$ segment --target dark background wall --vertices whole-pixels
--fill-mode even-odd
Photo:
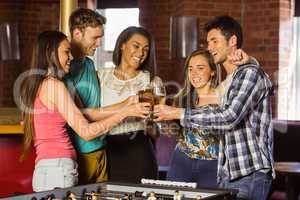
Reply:
[[[28,1],[8,0],[0,1],[0,24],[6,22],[10,23],[15,22],[18,24],[19,31],[20,47],[21,59],[17,61],[16,60],[8,61],[0,61],[0,107],[10,106],[14,106],[13,97],[13,87],[14,81],[18,76],[22,72],[28,68],[31,60],[32,45],[34,42],[38,33],[44,30],[51,29],[58,29],[59,15],[59,1],[39,1]]]
[[[158,70],[160,75],[166,80],[175,80],[182,83],[183,77],[183,61],[178,59],[168,60],[169,26],[169,20],[170,16],[197,16],[199,19],[199,30],[200,34],[199,41],[199,47],[205,46],[205,35],[202,30],[204,24],[213,17],[219,15],[230,15],[237,19],[243,27],[244,37],[244,50],[249,54],[257,58],[265,71],[269,74],[275,87],[276,93],[272,100],[274,115],[276,118],[277,114],[278,81],[280,77],[278,73],[280,68],[287,68],[288,64],[289,53],[292,40],[291,34],[292,32],[292,20],[294,4],[293,0],[263,0],[259,1],[245,0],[226,0],[222,1],[212,0],[208,1],[204,0],[141,0],[138,1],[140,10],[140,18],[141,24],[151,31],[156,40],[158,60]],[[283,94],[287,92],[287,88],[283,87],[282,92]],[[281,76],[286,76],[287,73],[282,72]]]
[[[183,78],[183,60],[177,59],[170,60],[168,55],[169,47],[169,20],[170,16],[197,16],[199,19],[199,48],[205,44],[205,35],[202,30],[203,24],[208,20],[217,15],[230,15],[236,18],[242,25],[244,29],[245,40],[244,47],[245,51],[259,60],[264,69],[270,76],[277,90],[279,77],[286,75],[283,70],[282,75],[278,73],[281,68],[284,70],[287,66],[289,55],[291,41],[292,25],[292,17],[294,13],[294,0],[263,0],[259,1],[247,0],[221,0],[223,1],[212,0],[208,1],[204,0],[138,0],[138,5],[140,9],[140,23],[152,33],[156,41],[158,64],[158,72],[163,79],[168,81],[172,80],[182,84]],[[59,0],[0,0],[0,24],[6,22],[17,22],[19,26],[21,60],[17,61],[0,61],[0,107],[10,106],[14,106],[13,97],[13,85],[15,80],[21,72],[28,69],[31,58],[32,46],[38,33],[44,30],[51,29],[58,29],[59,19]],[[277,111],[277,93],[273,100],[274,117]],[[80,0],[80,6],[85,6],[87,1],[85,0]]]
[[[34,42],[35,42],[38,34],[45,30],[59,30],[59,24],[60,0],[0,0],[0,23],[18,23],[21,60],[0,61],[0,107],[4,107],[15,106],[13,99],[13,86],[14,82],[19,75],[19,74],[29,68],[31,60],[31,56]],[[79,0],[80,6],[82,7],[86,6],[86,0]]]

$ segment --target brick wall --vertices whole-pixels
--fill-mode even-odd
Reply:
[[[14,106],[13,95],[13,88],[14,82],[20,73],[21,73],[28,69],[30,65],[33,46],[39,33],[46,30],[59,30],[59,15],[60,9],[59,0],[28,0],[24,1],[16,0],[0,0],[0,23],[11,22],[18,22],[21,60],[0,61],[0,107]],[[86,0],[79,0],[79,5],[83,8],[86,4]]]
[[[255,56],[260,62],[264,69],[270,76],[277,90],[279,80],[283,83],[281,91],[285,94],[287,90],[283,80],[287,79],[286,74],[288,64],[289,52],[292,31],[291,20],[293,5],[295,0],[263,0],[259,1],[245,0],[225,0],[221,1],[213,0],[209,1],[203,0],[139,0],[140,16],[140,23],[152,33],[156,41],[157,52],[157,71],[164,80],[177,82],[182,84],[183,80],[183,60],[179,59],[169,59],[169,20],[170,16],[192,15],[199,17],[199,47],[205,45],[205,35],[202,30],[203,24],[214,16],[226,14],[234,17],[243,25],[245,39],[244,48],[249,54]],[[31,58],[32,46],[38,33],[47,29],[58,29],[59,19],[59,0],[29,0],[24,3],[24,1],[12,0],[2,0],[0,3],[0,23],[5,22],[18,22],[19,26],[21,58],[21,61],[0,61],[0,106],[10,106],[14,105],[12,95],[13,82],[19,74],[28,68]],[[274,114],[277,115],[277,94],[273,99]],[[84,6],[87,0],[80,0],[80,6]],[[282,102],[286,103],[287,97]]]
[[[289,38],[291,30],[291,6],[289,6],[293,0],[263,0],[259,1],[245,0],[225,0],[221,1],[213,0],[209,1],[201,0],[150,0],[140,0],[139,3],[141,15],[141,24],[147,28],[154,36],[156,40],[159,72],[164,80],[175,80],[182,84],[183,78],[183,60],[168,60],[168,53],[169,29],[169,16],[191,15],[199,17],[199,30],[200,34],[199,39],[199,47],[204,45],[205,41],[205,35],[202,30],[204,23],[215,16],[224,14],[232,16],[240,22],[243,27],[245,41],[244,44],[244,50],[249,54],[257,58],[260,62],[263,68],[270,76],[277,92],[278,85],[278,75],[279,67],[283,67],[287,60],[285,59],[290,42]],[[273,106],[274,116],[277,117],[277,98],[278,92],[272,100]],[[287,52],[279,56],[279,47],[281,48],[280,53]],[[283,60],[279,64],[279,59]],[[285,33],[280,35],[281,31]]]
[[[247,52],[257,58],[261,64],[263,68],[269,75],[273,83],[274,87],[276,91],[276,95],[272,98],[273,112],[274,117],[278,116],[277,115],[277,99],[278,81],[277,77],[279,66],[279,56],[278,52],[279,46],[279,0],[263,0],[261,1],[246,1],[245,0],[246,4],[242,6],[244,7],[243,20],[242,24],[244,28],[245,42],[244,47]]]
[[[59,22],[59,1],[51,1],[51,3],[45,0],[37,1],[26,1],[26,3],[23,1],[19,1],[15,0],[11,1],[7,0],[0,1],[0,24],[4,22],[17,22],[19,30],[19,39],[21,59],[19,60],[4,61],[0,61],[0,68],[1,72],[0,81],[0,107],[9,106],[14,106],[13,95],[13,85],[15,80],[19,74],[28,69],[31,60],[31,56],[33,45],[36,40],[38,33],[44,30],[57,30]]]

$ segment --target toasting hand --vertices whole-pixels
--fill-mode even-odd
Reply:
[[[134,96],[130,96],[125,100],[124,101],[124,105],[127,105],[128,106],[139,102],[139,98],[138,95],[132,95]]]
[[[151,110],[151,104],[149,103],[137,103],[127,106],[124,107],[123,111],[127,117],[136,117],[147,118]]]
[[[180,108],[178,108],[170,106],[159,104],[154,106],[154,121],[164,121],[171,120],[180,119],[181,115],[184,111],[184,109]]]

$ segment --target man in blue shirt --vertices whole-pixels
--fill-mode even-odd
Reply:
[[[223,66],[227,73],[225,92],[220,106],[215,108],[213,107],[193,109],[186,109],[178,108],[162,105],[155,106],[154,113],[155,111],[156,121],[164,120],[181,119],[181,124],[185,127],[200,129],[213,129],[215,133],[220,135],[220,145],[218,163],[218,177],[219,185],[224,188],[231,188],[239,190],[237,197],[241,199],[262,200],[266,199],[271,185],[272,174],[274,178],[273,141],[272,114],[270,97],[272,93],[272,85],[268,76],[264,73],[260,67],[252,63],[238,65],[231,59],[242,46],[243,40],[242,29],[239,23],[229,16],[221,16],[213,19],[205,25],[205,30],[207,34],[208,49],[212,55],[215,63]],[[242,60],[243,54],[242,53],[240,56]]]
[[[103,16],[92,10],[83,8],[79,8],[72,13],[69,19],[71,38],[71,48],[74,59],[71,64],[70,73],[65,78],[65,82],[71,94],[75,95],[75,102],[81,105],[82,108],[97,108],[101,106],[100,97],[100,87],[97,75],[93,61],[86,56],[93,56],[96,50],[100,45],[100,41],[103,34],[103,24],[105,24],[106,20]],[[69,133],[73,143],[78,153],[79,173],[79,184],[85,184],[98,182],[107,180],[107,166],[106,168],[107,161],[105,149],[105,141],[103,137],[100,137],[90,141],[86,141],[81,138],[69,127]]]

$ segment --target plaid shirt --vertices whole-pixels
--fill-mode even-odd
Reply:
[[[252,64],[246,64],[239,67],[233,74],[231,83],[229,83],[227,93],[225,91],[223,105],[216,107],[209,107],[205,109],[201,108],[193,109],[186,109],[182,123],[185,127],[216,130],[211,133],[221,134],[218,164],[218,180],[225,175],[231,180],[248,175],[255,171],[262,170],[267,170],[271,169],[273,177],[275,177],[273,155],[273,132],[270,96],[272,92],[272,85],[267,75],[259,68]],[[226,173],[221,173],[223,168]]]

